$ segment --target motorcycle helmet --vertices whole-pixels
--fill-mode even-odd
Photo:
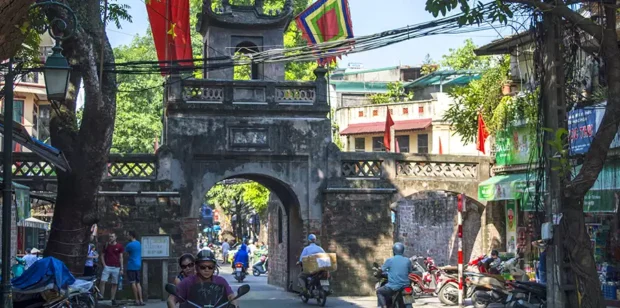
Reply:
[[[317,240],[316,235],[312,234],[311,233],[308,237],[308,241],[311,242],[315,242]]]
[[[403,255],[405,250],[405,246],[402,243],[398,242],[393,245],[393,254],[396,255]]]
[[[217,267],[217,260],[213,251],[209,250],[202,250],[196,255],[195,262],[197,263],[209,261],[214,262],[216,265]]]

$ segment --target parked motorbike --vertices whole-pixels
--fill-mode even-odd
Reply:
[[[239,262],[238,261],[235,265],[235,269],[234,276],[235,280],[236,280],[241,283],[245,279],[246,275],[246,272],[243,263]]]
[[[472,302],[476,308],[483,308],[492,303],[505,303],[510,291],[504,277],[500,275],[485,274],[473,275],[477,278],[473,280],[472,279],[475,290],[474,294],[472,296]],[[525,271],[521,270],[517,266],[519,260],[518,256],[503,262],[496,268],[498,272],[510,275],[514,280],[523,280],[527,278]]]
[[[409,260],[411,260],[414,270],[409,276],[414,293],[414,298],[419,298],[422,294],[426,294],[436,296],[438,288],[437,287],[442,272],[436,267],[432,258],[428,257],[425,258],[414,256]]]
[[[209,296],[200,298],[194,298],[191,296],[201,292],[190,292],[190,297],[186,299],[178,295],[176,286],[173,284],[167,284],[164,289],[170,294],[180,299],[189,305],[198,308],[221,308],[228,307],[232,301],[237,299],[246,294],[250,291],[250,286],[246,284],[241,286],[238,288],[236,297],[230,300],[223,298],[223,294],[220,292],[202,292],[210,294]],[[222,294],[221,296],[216,298],[217,295],[213,295],[211,294]],[[223,300],[224,302],[220,304]]]
[[[70,302],[74,308],[95,308],[98,304],[97,295],[99,291],[95,284],[97,277],[93,276],[91,277],[86,277],[76,278],[76,281],[73,285],[69,286],[68,293],[68,297]]]
[[[268,270],[268,259],[266,256],[262,256],[260,260],[260,261],[253,265],[253,275],[258,277],[259,276],[262,274],[266,274]]]
[[[320,271],[313,274],[308,277],[306,282],[307,284],[307,290],[308,290],[306,294],[302,293],[300,296],[302,302],[306,303],[312,298],[316,299],[319,306],[323,307],[326,303],[327,296],[331,294],[332,292],[330,285],[330,273],[326,271]]]
[[[515,281],[509,283],[513,289],[506,299],[506,307],[511,308],[546,308],[546,285],[527,281]]]
[[[392,308],[412,308],[414,300],[414,294],[413,287],[409,286],[406,286],[397,292],[388,300],[387,307]],[[388,282],[388,277],[387,273],[384,273],[378,263],[374,262],[373,265],[373,276],[378,279],[378,281],[375,286],[375,290],[387,284]]]
[[[439,280],[437,290],[438,288],[438,297],[441,302],[446,305],[458,305],[458,299],[459,286],[458,281],[458,272],[456,267],[449,267],[445,267],[444,275]],[[464,293],[464,300],[472,297],[476,289],[472,285],[473,278],[476,273],[487,273],[489,270],[488,266],[491,260],[488,255],[482,255],[472,260],[465,266],[463,291]],[[449,273],[446,271],[449,269]]]

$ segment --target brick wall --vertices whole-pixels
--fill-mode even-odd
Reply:
[[[270,228],[267,241],[269,249],[268,252],[269,262],[268,283],[274,285],[287,289],[288,286],[287,271],[287,249],[288,227],[286,222],[288,218],[286,214],[282,209],[281,203],[279,199],[272,197],[270,200],[268,207],[268,221]],[[282,220],[282,224],[278,223],[279,216]],[[281,211],[281,215],[277,213]]]
[[[494,249],[501,251],[506,251],[506,245],[505,238],[506,230],[505,201],[494,201],[488,203],[485,210],[486,221],[485,232],[485,244],[488,249],[488,253]]]
[[[322,244],[326,251],[336,253],[338,258],[338,270],[332,273],[334,290],[337,295],[375,295],[374,285],[376,282],[371,272],[373,262],[383,263],[387,258],[391,257],[391,248],[393,244],[391,217],[389,209],[391,194],[375,194],[366,192],[354,193],[336,193],[325,193],[325,204],[323,212]]]
[[[450,264],[455,265],[457,261],[457,243],[456,239],[457,225],[456,217],[457,213],[456,195],[440,192],[421,192],[400,200],[398,204],[398,214],[397,239],[406,245],[406,255],[432,256],[437,264]],[[463,247],[465,260],[469,260],[472,252],[482,250],[476,243],[481,243],[478,239],[482,237],[480,231],[482,209],[472,202],[467,202],[468,207],[463,216]]]

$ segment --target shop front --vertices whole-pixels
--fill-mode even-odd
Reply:
[[[25,219],[21,220],[17,223],[18,229],[18,254],[25,254],[26,249],[31,248],[36,248],[41,251],[45,249],[46,242],[48,237],[50,227],[50,223],[48,223],[32,217]]]

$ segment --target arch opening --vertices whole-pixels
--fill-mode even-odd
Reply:
[[[256,44],[248,41],[244,41],[235,46],[234,52],[234,57],[242,61],[247,61],[252,63],[244,65],[236,65],[234,68],[234,80],[256,80],[263,79],[263,65],[251,61],[251,55],[260,51]]]
[[[401,198],[391,205],[391,209],[396,213],[394,229],[394,235],[395,241],[402,241],[406,248],[406,255],[432,256],[438,265],[456,265],[458,248],[457,237],[457,193],[449,191],[435,191],[431,190],[417,192]],[[465,260],[469,260],[471,256],[482,253],[483,245],[482,219],[484,206],[475,199],[467,197],[466,202],[467,207],[463,214],[463,251]]]
[[[300,203],[296,195],[288,184],[269,176],[258,174],[242,174],[223,179],[207,189],[204,199],[204,203],[221,213],[219,218],[221,229],[219,240],[232,240],[239,242],[244,239],[252,239],[255,244],[266,244],[266,249],[258,249],[259,254],[267,254],[269,270],[267,276],[268,283],[288,289],[295,287],[299,270],[296,264],[296,258],[303,248],[303,238],[304,224],[300,210]],[[256,255],[254,259],[250,260],[251,266],[260,259],[260,255]],[[203,237],[206,241],[209,237],[203,232]],[[236,246],[231,251],[231,256],[236,250]]]

